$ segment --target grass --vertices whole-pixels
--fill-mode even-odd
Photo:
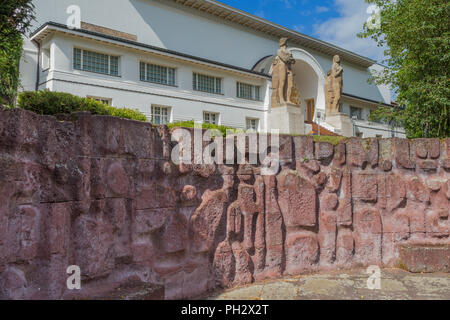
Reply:
[[[313,139],[315,142],[325,142],[330,143],[333,145],[337,145],[342,142],[346,141],[348,138],[340,136],[320,136],[315,135],[314,134]]]
[[[330,143],[333,145],[337,145],[342,142],[349,138],[338,136],[320,136],[314,135],[313,138],[315,142],[325,142]],[[215,129],[221,132],[223,136],[226,136],[227,130],[231,130],[234,133],[238,133],[243,131],[242,129],[238,129],[231,127],[224,126],[205,123],[201,124],[203,129]],[[168,124],[169,129],[178,128],[194,128],[195,122],[192,120],[188,121],[181,121]],[[290,134],[292,136],[304,136],[297,134]],[[280,134],[281,135],[289,135],[289,134]]]
[[[213,129],[218,130],[223,134],[221,135],[226,136],[227,130],[230,130],[234,132],[239,132],[240,130],[235,128],[224,126],[206,123],[201,124],[201,125],[203,129]],[[191,121],[181,121],[168,124],[169,129],[178,128],[194,128],[195,123],[192,119]]]

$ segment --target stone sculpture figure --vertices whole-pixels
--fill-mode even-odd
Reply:
[[[337,54],[333,58],[333,65],[331,70],[327,74],[325,81],[326,108],[326,116],[339,113],[339,107],[343,89],[343,69],[340,64],[340,58]]]
[[[277,57],[275,59],[273,63],[272,86],[273,91],[272,94],[272,107],[275,108],[284,105],[290,101],[295,87],[294,76],[292,69],[292,65],[295,64],[295,60],[292,55],[287,49],[287,38],[280,38],[280,48],[277,53]]]

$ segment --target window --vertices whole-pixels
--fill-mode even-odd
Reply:
[[[220,78],[194,73],[193,76],[193,90],[207,92],[211,93],[220,94],[222,93],[222,79]]]
[[[240,98],[252,100],[257,100],[257,101],[261,100],[260,97],[260,86],[256,86],[239,82],[237,82],[237,97]]]
[[[204,123],[217,124],[219,124],[219,115],[218,113],[204,112],[204,114],[203,119]]]
[[[246,126],[247,130],[252,130],[257,131],[259,126],[259,119],[250,118],[246,118]]]
[[[155,83],[159,84],[175,86],[175,69],[168,67],[156,65],[143,62],[140,62],[140,80],[143,81]]]
[[[50,68],[50,49],[43,49],[42,54],[42,70],[44,70],[44,71]]]
[[[91,96],[87,96],[87,98],[93,99],[107,105],[111,106],[112,104],[112,99],[110,98],[104,98]]]
[[[314,117],[315,107],[314,99],[310,99],[305,101],[306,103],[306,109],[307,117],[306,121],[311,122],[312,122]]]
[[[356,119],[361,120],[362,120],[362,109],[360,108],[355,107],[351,106],[350,107],[350,117],[352,118],[356,117]]]
[[[114,76],[119,76],[119,57],[107,55],[90,51],[74,48],[73,67],[74,69],[98,73]]]
[[[151,122],[156,125],[160,125],[167,124],[170,122],[170,108],[168,107],[162,106],[152,105],[152,113]]]

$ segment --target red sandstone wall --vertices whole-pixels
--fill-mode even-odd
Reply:
[[[0,111],[0,298],[71,298],[98,297],[115,288],[131,283],[158,283],[164,285],[166,298],[195,297],[217,287],[248,283],[260,279],[317,270],[372,265],[394,266],[398,260],[398,243],[450,243],[449,201],[450,197],[450,139],[440,141],[436,139],[410,141],[401,139],[373,140],[352,139],[335,147],[327,143],[314,143],[311,137],[281,137],[282,169],[278,175],[262,177],[257,166],[175,166],[169,159],[171,151],[170,135],[166,127],[155,128],[149,124],[81,113],[74,115],[73,122],[59,122],[54,117],[40,116],[23,110]],[[81,292],[66,289],[66,268],[70,265],[80,265],[83,277]]]

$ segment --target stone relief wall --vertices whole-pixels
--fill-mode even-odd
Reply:
[[[336,146],[326,143],[314,143],[311,137],[280,136],[282,165],[277,176],[261,176],[259,166],[175,165],[169,160],[173,144],[168,127],[153,127],[149,124],[81,113],[73,115],[73,121],[60,122],[53,117],[41,116],[22,110],[0,111],[0,298],[61,299],[98,297],[129,283],[162,284],[167,299],[196,297],[218,288],[318,270],[357,267],[372,265],[395,266],[398,262],[398,243],[450,243],[449,201],[450,197],[450,139],[384,140],[353,138]],[[72,291],[66,288],[66,268],[78,264],[82,273],[82,290]]]

